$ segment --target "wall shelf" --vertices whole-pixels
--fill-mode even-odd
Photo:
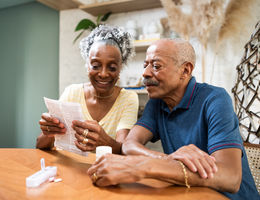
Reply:
[[[148,93],[146,89],[136,89],[124,88],[130,91],[133,91],[137,93],[138,94],[148,94]]]
[[[77,1],[69,0],[36,0],[39,2],[43,4],[56,10],[62,10],[78,8],[81,3],[75,2]]]
[[[141,89],[143,90],[136,90],[134,91],[138,94],[148,94],[147,90],[145,89]]]
[[[97,3],[85,5],[81,5],[78,7],[88,13],[93,14],[91,15],[97,16],[100,14],[104,14],[108,12],[117,13],[134,11],[147,9],[156,8],[162,7],[160,0],[110,0],[112,1],[108,1]],[[79,3],[81,3],[79,1],[75,0],[73,1]]]
[[[146,52],[147,48],[155,41],[159,39],[148,39],[146,40],[135,40],[134,43],[135,51],[138,52]]]

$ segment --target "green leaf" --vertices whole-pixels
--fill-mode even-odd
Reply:
[[[113,12],[109,12],[105,14],[104,15],[101,19],[101,21],[106,21],[112,13]]]
[[[97,27],[99,24],[100,26],[100,21],[102,16],[103,15],[99,14],[96,20]]]
[[[79,33],[75,39],[74,38],[73,45],[77,40],[85,31],[84,29],[80,34]]]
[[[83,29],[85,30],[89,29],[92,30],[97,26],[92,20],[86,19],[82,19],[84,20],[81,20],[78,24],[75,29],[75,31],[78,31]]]

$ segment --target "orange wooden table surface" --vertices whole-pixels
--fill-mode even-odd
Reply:
[[[203,200],[217,200],[228,199],[212,189],[200,187],[193,187],[190,189],[178,186],[173,186],[165,188],[153,188],[139,184],[124,184],[112,187],[101,188],[94,186],[86,173],[87,170],[95,160],[95,154],[91,154],[87,157],[80,156],[76,154],[64,151],[44,151],[36,149],[1,149],[0,150],[0,199],[12,200],[19,199],[19,200],[26,199],[49,200],[63,199],[106,200],[145,200],[152,199],[161,200],[159,199],[192,200],[196,199]],[[45,183],[37,188],[26,188],[25,179],[40,169],[40,158],[45,158],[46,166],[58,166],[58,177],[63,179],[63,182],[53,183]]]

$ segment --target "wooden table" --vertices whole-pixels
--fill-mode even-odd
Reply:
[[[87,157],[64,151],[44,151],[36,149],[0,149],[0,199],[7,200],[26,199],[49,200],[66,199],[81,200],[79,199],[90,200],[142,200],[155,199],[157,200],[164,199],[186,200],[190,199],[209,200],[217,200],[228,199],[212,189],[200,187],[193,187],[190,189],[178,186],[173,186],[165,188],[153,188],[139,184],[123,184],[118,186],[101,188],[94,186],[86,173],[87,170],[95,160],[95,154],[91,154]],[[26,188],[25,181],[26,178],[40,169],[40,158],[45,158],[46,166],[58,166],[58,177],[63,179],[63,181],[57,183],[51,182],[47,182],[36,188]]]

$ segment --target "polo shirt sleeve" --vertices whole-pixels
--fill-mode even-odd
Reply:
[[[131,129],[136,122],[137,121],[137,117],[139,105],[138,97],[136,93],[132,91],[133,92],[128,91],[130,92],[127,92],[127,100],[124,105],[117,105],[119,106],[123,106],[124,108],[121,114],[121,116],[119,122],[115,122],[119,124],[118,125],[116,131],[120,130],[121,129]]]
[[[136,125],[142,126],[143,127],[147,129],[152,132],[153,136],[151,142],[155,142],[159,140],[160,138],[158,131],[157,120],[157,118],[159,110],[158,108],[159,108],[158,100],[154,99],[150,99],[147,103],[145,107],[144,111],[141,118],[137,121]]]
[[[209,155],[216,151],[221,149],[228,148],[238,148],[242,150],[242,139],[239,130],[239,123],[236,115],[233,109],[232,102],[230,97],[227,92],[223,89],[219,89],[215,94],[210,96],[206,106],[206,115],[208,123],[208,149]]]

